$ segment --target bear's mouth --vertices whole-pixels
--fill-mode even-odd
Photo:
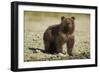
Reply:
[[[68,24],[68,28],[72,28],[72,24]]]
[[[68,30],[68,27],[66,26],[67,27],[63,27],[63,31],[65,34]]]

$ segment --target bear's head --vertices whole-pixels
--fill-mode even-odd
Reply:
[[[75,17],[65,18],[67,17],[62,16],[61,19],[61,24],[63,31],[63,32],[68,33],[73,33],[74,31],[75,26],[75,22],[73,21],[75,21]]]

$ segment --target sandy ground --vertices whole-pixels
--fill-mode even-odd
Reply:
[[[24,14],[24,61],[45,61],[58,60],[62,60],[79,59],[89,59],[90,57],[90,15],[88,14],[83,14],[67,13],[55,13],[39,12],[27,12],[27,10]],[[48,27],[49,26],[60,23],[60,17],[62,16],[69,17],[74,16],[76,18],[75,23],[75,44],[73,50],[73,56],[67,56],[69,55],[65,52],[67,51],[66,48],[65,44],[63,47],[63,52],[64,50],[65,54],[57,54],[55,55],[43,53],[42,50],[44,50],[43,38],[43,34],[44,32]]]

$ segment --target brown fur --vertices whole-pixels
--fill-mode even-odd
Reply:
[[[75,38],[74,40],[74,35],[75,23],[74,25],[75,21],[74,23],[75,17],[67,18],[66,19],[63,15],[61,18],[61,23],[56,25],[49,26],[45,32],[44,33],[43,39],[44,41],[45,51],[48,53],[54,54],[57,53],[55,54],[62,53],[63,53],[63,47],[62,49],[63,44],[65,44],[66,42],[67,47],[67,51],[69,55],[72,55],[72,51],[74,44]]]

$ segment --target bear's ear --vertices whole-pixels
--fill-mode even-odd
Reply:
[[[74,16],[70,18],[74,19],[72,20],[75,20],[75,17]]]
[[[62,16],[61,19],[61,21],[66,17]]]

